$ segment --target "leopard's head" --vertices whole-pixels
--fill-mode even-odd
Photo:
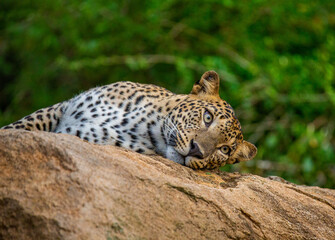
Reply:
[[[167,157],[195,169],[199,169],[206,168],[210,169],[219,167],[228,164],[251,160],[257,154],[257,148],[252,144],[244,140],[242,135],[240,123],[236,117],[232,108],[228,103],[219,97],[219,77],[217,73],[213,71],[208,71],[202,75],[201,79],[194,84],[191,92],[184,101],[179,103],[174,109],[170,111],[164,121],[163,131],[168,144]]]

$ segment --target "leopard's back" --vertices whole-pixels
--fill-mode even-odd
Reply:
[[[129,82],[119,82],[116,83],[92,89],[81,94],[68,101],[59,124],[55,130],[58,133],[65,133],[77,136],[87,141],[99,144],[106,144],[120,146],[142,153],[155,153],[155,147],[150,136],[150,132],[155,125],[160,121],[166,112],[163,104],[165,100],[174,95],[174,94],[163,88],[157,86],[140,84]]]

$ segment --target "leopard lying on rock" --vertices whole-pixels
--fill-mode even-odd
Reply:
[[[239,122],[231,106],[219,97],[219,75],[213,71],[208,71],[202,75],[201,79],[195,83],[190,94],[186,95],[175,94],[161,87],[130,82],[119,82],[104,86],[91,89],[71,99],[37,111],[1,129],[9,129],[40,130],[75,135],[89,142],[100,144],[120,146],[143,154],[158,154],[176,162],[195,169],[200,169],[204,168],[211,169],[225,165],[250,160],[256,155],[257,149],[254,145],[244,140]]]

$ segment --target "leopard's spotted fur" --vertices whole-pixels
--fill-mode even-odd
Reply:
[[[243,139],[240,125],[231,106],[219,97],[219,77],[213,70],[203,74],[200,80],[195,83],[190,94],[186,95],[175,94],[163,88],[153,85],[147,85],[129,82],[120,82],[92,89],[85,92],[67,101],[37,111],[2,129],[14,129],[37,130],[71,134],[93,143],[114,145],[133,150],[140,153],[151,154],[157,153],[179,163],[196,169],[203,168],[215,168],[228,163],[235,163],[252,159],[257,151],[256,147]]]

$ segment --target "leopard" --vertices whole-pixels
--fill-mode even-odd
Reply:
[[[140,153],[149,155],[156,154],[160,155],[175,162],[193,169],[216,169],[227,164],[233,164],[250,160],[254,158],[257,152],[256,145],[244,140],[240,124],[232,107],[219,96],[220,80],[219,75],[214,71],[207,71],[194,84],[189,94],[176,94],[162,87],[151,84],[143,84],[127,81],[123,81],[93,88],[70,99],[36,111],[15,122],[1,128],[2,129],[21,129],[31,131],[44,131],[74,135],[85,141],[95,144],[117,146]]]

